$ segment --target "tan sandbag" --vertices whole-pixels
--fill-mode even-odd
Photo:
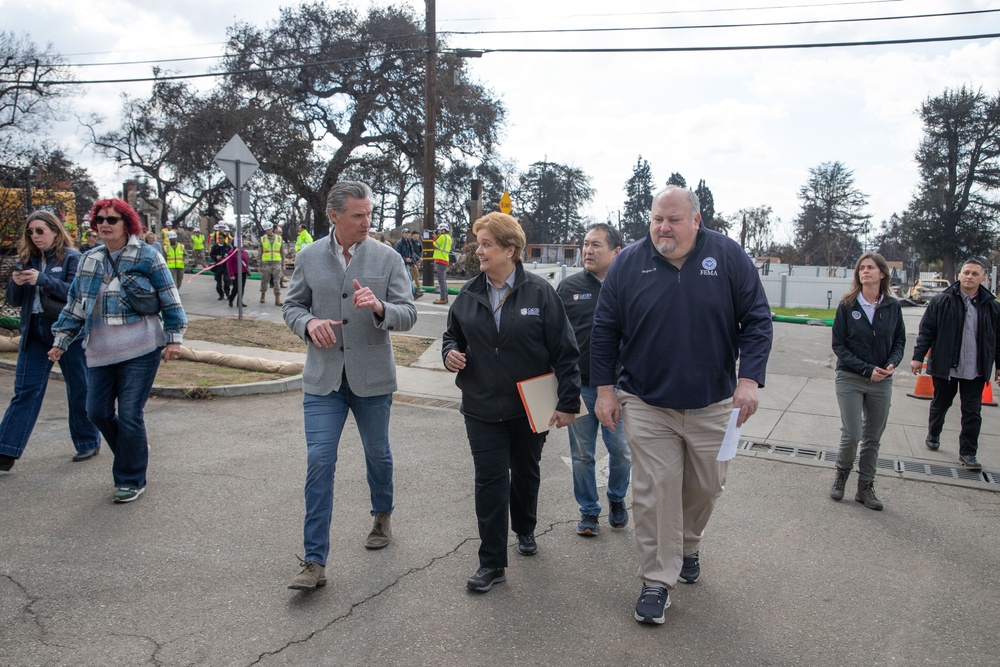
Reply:
[[[20,340],[20,336],[12,338],[8,337],[0,336],[0,352],[17,352]]]
[[[180,358],[184,360],[207,363],[244,370],[289,375],[302,374],[304,362],[295,362],[279,361],[233,354],[225,354],[213,351],[206,351],[196,350],[182,344]]]

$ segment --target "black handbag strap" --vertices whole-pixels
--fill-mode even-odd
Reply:
[[[121,277],[118,268],[118,259],[109,251],[105,247],[106,253],[106,257],[110,262],[113,270],[113,274],[121,283]]]

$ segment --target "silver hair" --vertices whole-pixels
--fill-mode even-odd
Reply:
[[[363,182],[355,181],[342,181],[333,185],[329,191],[327,199],[327,210],[342,213],[346,210],[348,199],[372,199],[373,194],[369,186]]]
[[[692,189],[681,187],[674,185],[669,185],[654,195],[653,202],[654,207],[659,198],[668,194],[674,191],[680,191],[684,192],[688,199],[692,214],[693,219],[695,215],[700,213],[700,201],[696,193]]]

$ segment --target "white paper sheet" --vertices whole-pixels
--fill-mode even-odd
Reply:
[[[738,444],[739,444],[742,427],[737,427],[737,423],[740,409],[735,407],[732,412],[717,458],[718,461],[727,461],[735,458]]]

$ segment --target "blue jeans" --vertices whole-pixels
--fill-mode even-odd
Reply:
[[[20,458],[26,446],[38,417],[46,390],[52,365],[47,356],[53,342],[51,331],[54,320],[32,315],[17,360],[13,395],[0,426],[0,454]],[[68,407],[68,422],[71,439],[78,452],[91,450],[100,446],[100,435],[97,428],[88,420],[86,412],[87,392],[87,369],[81,340],[77,340],[65,351],[59,362],[66,388]]]
[[[339,390],[323,396],[304,393],[304,424],[307,449],[307,471],[304,492],[305,499],[304,540],[305,560],[326,565],[330,542],[330,527],[333,503],[334,479],[340,437],[350,409],[355,418],[365,454],[367,477],[373,516],[377,513],[393,513],[393,463],[388,431],[392,394],[364,397],[353,394],[344,375]]]
[[[144,488],[146,484],[146,471],[148,463],[148,443],[143,410],[150,393],[160,361],[161,348],[147,354],[112,365],[88,368],[88,384],[87,415],[100,430],[114,455],[113,478],[116,487]]]
[[[595,467],[596,445],[599,426],[609,457],[609,474],[607,495],[609,502],[624,502],[629,485],[631,469],[631,457],[624,433],[624,429],[620,419],[616,425],[616,432],[600,425],[594,411],[597,394],[597,387],[583,386],[580,393],[589,413],[575,419],[568,428],[571,451],[574,488],[574,494],[582,515],[599,516],[601,508],[598,499]]]

